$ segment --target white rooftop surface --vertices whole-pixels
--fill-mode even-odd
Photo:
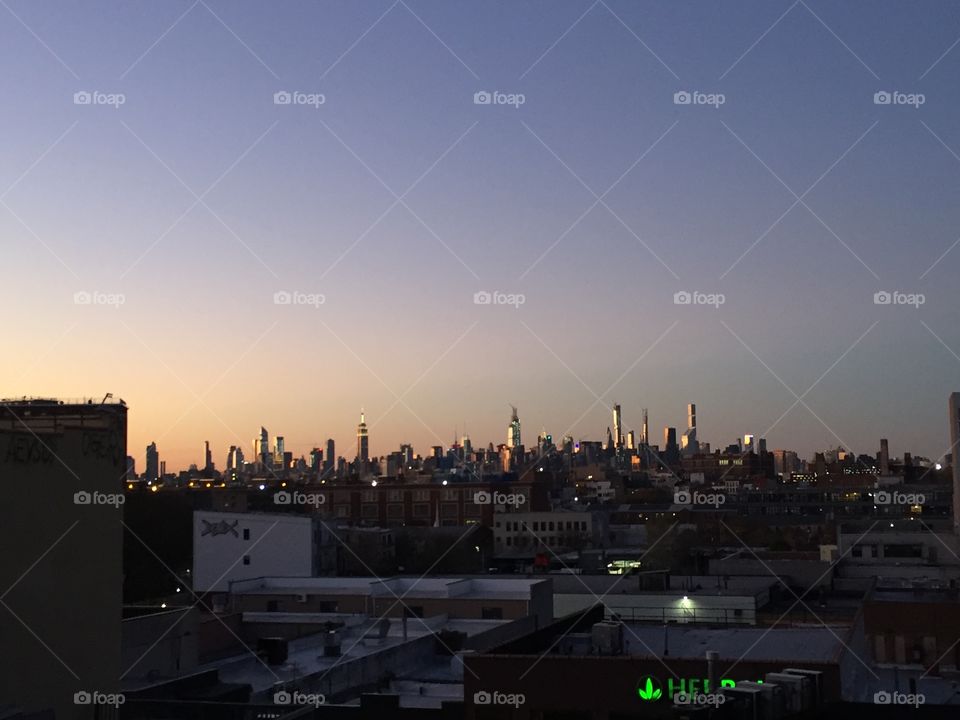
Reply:
[[[279,681],[292,681],[303,676],[330,670],[334,665],[341,666],[355,659],[375,654],[389,648],[403,644],[403,627],[400,618],[391,618],[387,636],[381,641],[377,640],[377,625],[380,619],[370,618],[360,624],[340,629],[342,657],[324,657],[324,633],[316,633],[289,642],[287,663],[269,667],[250,651],[202,665],[198,671],[217,669],[223,682],[251,684],[255,693],[270,689]],[[413,640],[443,629],[464,632],[470,637],[510,621],[496,620],[447,619],[445,615],[420,619],[412,618],[407,620],[407,640]],[[424,663],[431,663],[436,659],[434,655],[424,655]],[[329,619],[337,619],[336,614],[330,614]],[[308,614],[313,619],[319,614]],[[365,633],[367,638],[359,640]]]
[[[841,640],[847,632],[846,628],[829,629],[825,627],[799,628],[751,628],[739,627],[731,629],[689,628],[668,626],[669,657],[705,660],[707,650],[718,651],[722,660],[783,661],[785,668],[799,662],[829,662],[839,657],[839,651],[843,649]],[[625,653],[638,656],[664,657],[664,626],[629,624],[624,630]]]
[[[544,578],[435,578],[395,577],[383,579],[360,577],[262,577],[237,581],[231,584],[231,592],[235,594],[264,595],[288,594],[345,595],[366,594],[370,596],[416,598],[451,598],[456,597],[486,599],[510,599],[525,600],[530,598],[532,587],[538,583],[544,582]]]

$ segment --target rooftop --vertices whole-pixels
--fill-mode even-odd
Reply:
[[[327,595],[368,595],[373,597],[444,598],[523,600],[529,599],[535,585],[551,581],[545,578],[490,578],[486,577],[446,578],[403,576],[397,576],[385,579],[362,577],[263,577],[231,582],[231,592],[235,594],[262,595],[288,594]]]
[[[721,660],[737,661],[782,662],[786,667],[803,662],[832,662],[838,659],[843,649],[843,636],[848,629],[835,630],[827,627],[795,628],[754,628],[738,627],[734,629],[626,624],[624,635],[625,653],[639,657],[664,657],[665,639],[669,658],[684,658],[704,660],[709,649],[719,652]]]

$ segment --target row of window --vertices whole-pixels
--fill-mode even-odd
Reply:
[[[506,530],[511,532],[526,531],[529,524],[531,532],[550,531],[587,531],[587,521],[534,521],[528,524],[518,521],[505,521]],[[496,521],[496,528],[501,528],[501,521]]]

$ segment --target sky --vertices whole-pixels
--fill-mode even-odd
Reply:
[[[145,445],[154,440],[170,471],[201,462],[205,439],[222,469],[230,444],[248,449],[262,424],[298,456],[333,437],[338,453],[353,458],[360,408],[366,411],[372,455],[385,454],[410,441],[421,454],[467,430],[474,445],[505,442],[511,404],[518,405],[526,445],[544,428],[556,438],[604,439],[613,402],[622,404],[625,428],[639,431],[641,408],[648,407],[655,442],[666,424],[683,429],[687,402],[697,403],[700,439],[720,448],[749,432],[805,456],[836,445],[873,454],[886,436],[894,456],[907,451],[937,459],[948,451],[947,395],[960,387],[960,325],[957,321],[960,223],[960,6],[953,2],[639,2],[615,0],[461,2],[448,0],[105,3],[9,0],[0,7],[0,233],[7,346],[0,357],[0,395],[74,398],[112,393],[129,404],[129,450],[142,470]]]

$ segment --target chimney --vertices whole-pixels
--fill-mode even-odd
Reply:
[[[708,650],[706,653],[707,667],[707,675],[709,682],[709,690],[706,692],[713,693],[718,692],[719,681],[717,675],[717,661],[719,658],[719,652],[712,650]]]

